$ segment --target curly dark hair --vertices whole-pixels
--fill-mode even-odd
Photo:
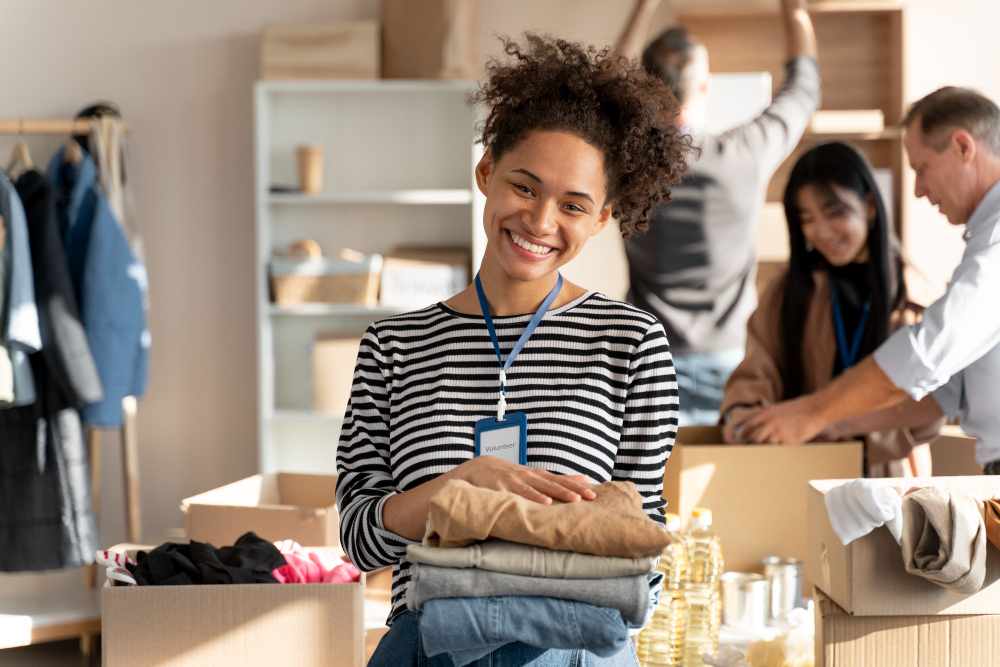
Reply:
[[[481,127],[481,143],[491,150],[496,161],[534,130],[561,130],[576,135],[604,153],[608,198],[624,239],[646,231],[656,207],[671,200],[670,187],[677,184],[688,167],[686,160],[692,141],[671,122],[680,110],[675,97],[663,81],[645,71],[639,63],[611,53],[610,46],[603,49],[527,32],[522,43],[501,37],[508,60],[491,59],[486,66],[486,75],[470,102],[483,105],[489,112]]]

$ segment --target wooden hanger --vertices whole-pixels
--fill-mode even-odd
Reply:
[[[12,152],[11,157],[6,169],[7,174],[13,177],[14,171],[20,163],[26,172],[34,168],[33,162],[26,142],[24,138],[24,124],[23,119],[21,119],[19,135],[19,139]]]
[[[82,154],[80,146],[78,142],[74,136],[71,136],[64,149],[63,158],[63,162],[71,164],[75,166],[79,165],[82,159]]]

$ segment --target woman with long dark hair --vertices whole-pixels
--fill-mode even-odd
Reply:
[[[762,407],[816,391],[859,360],[871,353],[896,329],[919,318],[922,308],[908,300],[901,257],[871,168],[866,159],[852,146],[836,142],[818,145],[803,155],[793,169],[783,198],[791,248],[788,273],[775,279],[763,292],[758,308],[748,323],[746,357],[727,383],[722,408],[724,435],[729,442],[747,442],[752,434],[742,432],[741,426]],[[868,476],[930,476],[930,453],[926,443],[937,435],[942,422],[938,419],[919,428],[865,432],[862,421],[841,424],[820,435],[823,441],[862,436],[864,440]]]

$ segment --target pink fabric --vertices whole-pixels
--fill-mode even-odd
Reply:
[[[332,554],[303,548],[297,542],[286,540],[274,544],[286,558],[286,565],[274,570],[271,574],[281,583],[350,583],[360,580],[360,571],[352,564],[344,561]]]

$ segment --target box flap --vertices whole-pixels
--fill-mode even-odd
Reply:
[[[254,506],[264,505],[276,505],[280,504],[277,475],[255,475],[182,500],[181,509],[186,513],[191,505]]]
[[[331,475],[315,475],[284,473],[278,473],[278,492],[281,505],[298,507],[321,508],[336,512],[336,496],[337,476]]]
[[[810,557],[807,567],[810,579],[846,611],[857,616],[1000,614],[1000,551],[987,544],[986,578],[983,588],[976,594],[966,596],[960,595],[920,577],[906,572],[900,548],[886,528],[882,527],[846,546],[842,545],[832,530],[822,493],[849,480],[823,480],[812,482],[809,497],[809,527]],[[1000,494],[1000,479],[989,476],[969,477],[891,478],[871,480],[878,483],[905,489],[917,486],[937,486],[947,490],[962,491],[982,499]]]

